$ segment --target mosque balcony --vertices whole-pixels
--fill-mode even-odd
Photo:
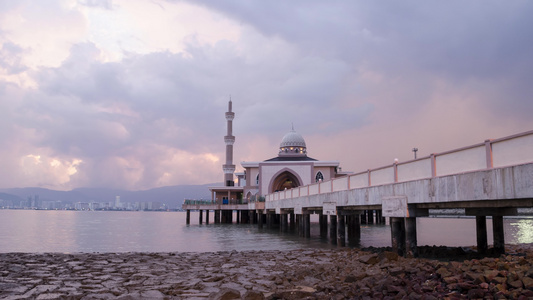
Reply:
[[[233,174],[235,170],[235,165],[229,165],[225,164],[224,166],[223,164],[223,172],[226,174]]]
[[[224,140],[227,146],[228,145],[233,145],[235,141],[235,137],[233,136],[226,136],[225,135]]]
[[[226,112],[225,115],[226,119],[229,120],[233,120],[235,116],[235,113],[233,112]]]

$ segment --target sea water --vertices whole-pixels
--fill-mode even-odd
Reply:
[[[204,224],[199,224],[197,212],[191,212],[191,224],[186,224],[186,214],[182,212],[89,211],[4,210],[0,210],[0,252],[33,252],[37,253],[54,252],[72,253],[77,252],[202,252],[260,250],[286,250],[306,248],[337,248],[326,239],[320,239],[317,214],[311,217],[311,238],[299,237],[296,232],[282,233],[277,229],[259,229],[257,225],[247,224]],[[472,246],[476,244],[475,218],[417,218],[417,231],[418,245]],[[533,218],[504,218],[505,244],[533,244]],[[361,225],[361,239],[357,247],[382,247],[391,246],[390,225]],[[489,217],[487,221],[488,238],[489,246],[492,242],[492,223]],[[211,211],[211,223],[214,216]]]

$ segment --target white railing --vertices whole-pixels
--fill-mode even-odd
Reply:
[[[533,130],[530,131],[494,140],[486,140],[485,142],[449,151],[434,154],[414,160],[394,164],[353,174],[328,181],[316,183],[266,195],[266,201],[273,201],[340,191],[422,179],[487,169],[504,167],[533,162]]]

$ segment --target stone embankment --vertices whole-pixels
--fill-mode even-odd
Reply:
[[[463,298],[516,299],[533,297],[533,250],[512,245],[506,255],[495,258],[485,258],[450,261],[421,258],[404,258],[387,251],[368,252],[354,249],[322,250],[262,251],[199,253],[110,253],[48,254],[6,253],[0,254],[0,299],[243,299],[355,299],[359,298],[386,299],[459,299]]]

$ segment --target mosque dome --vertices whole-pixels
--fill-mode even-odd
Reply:
[[[304,138],[298,133],[293,130],[292,130],[284,136],[280,144],[280,148],[287,147],[306,147],[306,144]]]
[[[292,156],[305,156],[307,152],[306,148],[306,144],[304,138],[300,134],[296,132],[293,129],[285,135],[282,140],[280,144],[280,149],[279,151],[280,155],[285,156],[289,155]]]

